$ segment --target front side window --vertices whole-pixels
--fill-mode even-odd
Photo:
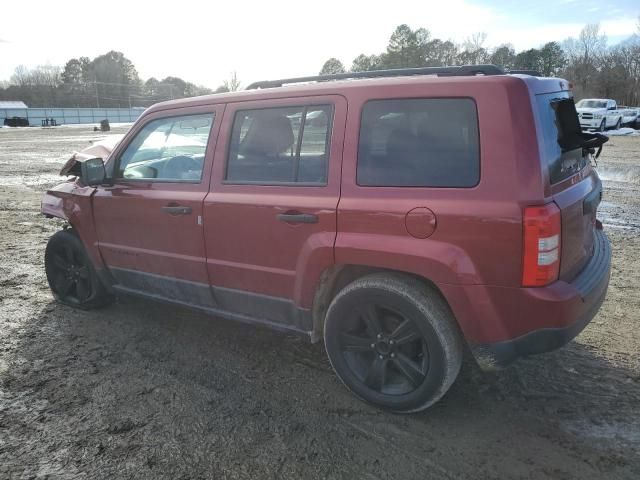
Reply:
[[[321,185],[326,184],[332,114],[332,107],[327,105],[313,106],[285,107],[238,111],[235,115],[231,138],[225,179],[225,183],[253,183],[270,185],[279,184],[298,184]]]
[[[130,180],[146,180],[188,182],[200,182],[202,175],[205,153],[209,136],[214,119],[214,113],[178,116],[154,120],[145,125],[128,146],[120,158],[118,177]]]
[[[470,99],[390,99],[370,101],[365,104],[361,118],[357,171],[357,183],[362,186],[471,187],[478,183],[480,172],[480,156],[477,112],[475,103]]]

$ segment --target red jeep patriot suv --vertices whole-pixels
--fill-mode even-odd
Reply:
[[[443,396],[458,374],[466,344],[483,369],[501,368],[519,357],[556,349],[576,336],[596,314],[606,294],[610,272],[610,246],[596,215],[603,187],[589,159],[607,137],[581,132],[569,84],[562,79],[506,74],[494,66],[464,66],[355,73],[260,82],[245,91],[163,102],[147,109],[109,156],[75,163],[70,170],[76,177],[48,191],[42,201],[43,214],[64,219],[72,227],[56,233],[48,242],[45,257],[47,278],[57,300],[83,309],[106,304],[115,293],[126,293],[192,307],[219,316],[305,334],[314,342],[322,339],[337,376],[359,397],[378,406],[402,413],[425,409]]]

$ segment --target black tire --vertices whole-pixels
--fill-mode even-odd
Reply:
[[[604,132],[606,129],[606,119],[603,119],[598,129],[599,132]]]
[[[435,290],[407,275],[382,273],[363,277],[346,286],[332,301],[327,312],[324,331],[325,346],[331,363],[337,375],[348,388],[360,398],[379,407],[400,413],[409,413],[426,409],[440,399],[452,385],[459,372],[463,355],[463,344],[459,330],[447,304]]]
[[[104,286],[87,254],[82,242],[72,230],[63,230],[56,233],[49,239],[45,252],[45,269],[48,282],[54,296],[59,302],[76,308],[89,309],[104,306],[110,303],[113,299]]]
[[[621,128],[622,124],[621,122],[622,122],[621,118],[619,118],[614,128],[614,130],[619,130]]]

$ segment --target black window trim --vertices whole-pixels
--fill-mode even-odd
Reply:
[[[356,166],[354,184],[356,187],[366,189],[370,188],[407,189],[438,189],[469,190],[477,188],[482,180],[482,148],[480,130],[480,116],[477,103],[475,97],[465,96],[445,96],[413,97],[392,97],[370,98],[363,103],[360,112],[357,143]],[[360,156],[360,139],[362,131],[362,121],[365,107],[370,102],[387,100],[391,101],[400,100],[471,100],[474,105],[476,113],[476,120],[478,136],[478,180],[474,185],[466,186],[438,186],[400,185],[396,186],[390,185],[362,185],[358,183],[358,167]]]
[[[224,176],[221,182],[222,185],[242,185],[286,187],[327,187],[329,183],[329,169],[331,161],[331,150],[335,112],[336,110],[334,101],[327,99],[329,101],[321,101],[324,99],[317,99],[317,102],[288,104],[284,105],[267,106],[256,108],[239,108],[234,111],[226,148],[225,157]],[[330,111],[327,127],[325,146],[326,144],[325,182],[288,182],[272,181],[266,182],[262,181],[242,180],[231,181],[227,179],[233,132],[237,115],[242,112],[251,111],[301,108],[303,111],[305,122],[307,110],[316,107],[328,107]],[[304,131],[302,123],[298,136],[298,146],[296,150],[298,155],[297,161],[299,162],[300,147]]]
[[[174,112],[170,115],[149,119],[140,126],[135,134],[127,144],[122,147],[114,161],[113,172],[113,182],[119,184],[133,183],[138,184],[160,183],[167,184],[202,184],[204,179],[204,168],[206,161],[206,157],[207,151],[210,147],[210,143],[217,116],[216,110],[210,110],[212,111],[193,113],[182,113]],[[122,156],[144,128],[151,123],[158,120],[162,120],[179,117],[194,116],[198,115],[212,115],[212,120],[207,140],[207,144],[205,148],[205,157],[199,179],[195,180],[183,179],[185,180],[178,179],[128,178],[117,176],[120,166]]]

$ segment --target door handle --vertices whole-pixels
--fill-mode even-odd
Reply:
[[[278,214],[277,217],[278,220],[288,223],[300,223],[313,224],[318,222],[318,216],[314,214],[292,213],[285,213],[283,214]]]
[[[187,206],[171,205],[161,207],[161,211],[168,214],[173,215],[186,215],[192,213],[192,208]]]

